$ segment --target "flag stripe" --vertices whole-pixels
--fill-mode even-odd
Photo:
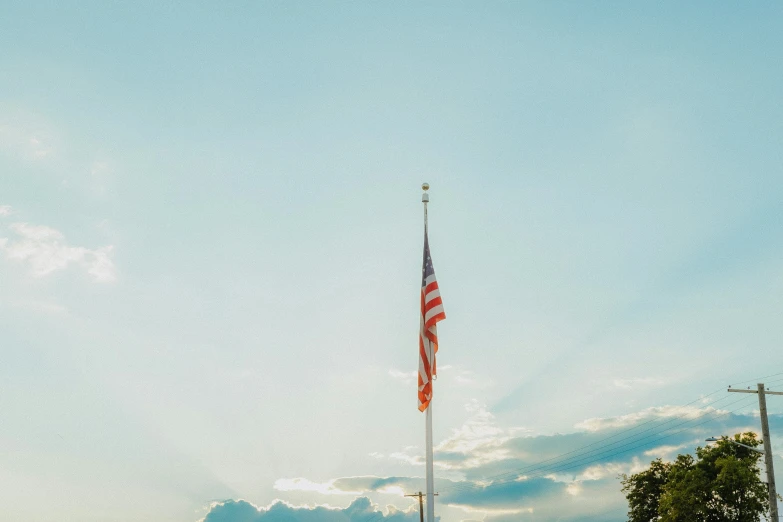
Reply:
[[[428,313],[437,308],[443,309],[442,308],[442,300],[440,297],[436,297],[436,298],[431,300],[425,304],[425,312]]]
[[[425,230],[424,259],[422,272],[421,307],[419,342],[418,400],[420,411],[425,411],[432,398],[432,381],[436,374],[436,354],[438,350],[438,341],[436,324],[446,318],[430,254],[426,228]]]

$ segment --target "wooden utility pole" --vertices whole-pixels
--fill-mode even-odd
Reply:
[[[757,393],[759,398],[759,404],[764,450],[764,455],[766,468],[770,509],[770,522],[776,522],[779,520],[773,461],[767,413],[766,400],[765,395],[783,395],[783,392],[776,392],[765,390],[764,383],[757,383],[757,390],[728,389],[729,392],[748,393]]]
[[[426,494],[420,491],[421,492],[419,492],[415,494],[403,495],[406,497],[413,497],[418,498],[419,502],[420,522],[424,522],[423,499],[426,495]],[[436,494],[435,492],[434,496],[438,496],[437,492]]]

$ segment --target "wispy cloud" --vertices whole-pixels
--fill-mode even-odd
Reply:
[[[387,374],[394,379],[399,381],[405,384],[412,384],[416,383],[417,373],[415,370],[406,372],[395,369],[390,369]]]
[[[24,120],[0,122],[0,148],[4,149],[27,160],[39,160],[49,157],[54,154],[56,141],[49,125],[41,121],[37,121],[33,118],[25,117]]]
[[[451,435],[438,444],[434,449],[436,457],[435,462],[436,466],[443,470],[461,470],[474,468],[492,462],[505,460],[508,456],[508,451],[503,447],[504,443],[526,431],[522,428],[503,429],[496,425],[493,414],[488,411],[485,405],[473,399],[464,406],[470,416],[467,421],[460,427],[452,431]],[[390,459],[402,461],[414,466],[423,466],[424,462],[420,449],[415,447],[409,447],[401,451],[393,452],[388,455]]]
[[[7,259],[19,262],[26,266],[34,277],[44,277],[73,265],[81,266],[96,282],[110,282],[116,280],[116,269],[111,257],[113,246],[106,246],[94,249],[69,245],[60,231],[50,227],[19,222],[11,224],[8,228],[14,237],[0,237],[0,247]]]
[[[23,109],[16,109],[0,115],[0,152],[6,153],[26,164],[35,165],[37,171],[45,172],[47,177],[56,182],[63,188],[81,190],[93,197],[104,198],[110,195],[116,166],[104,153],[92,147],[88,147],[71,139],[69,129]]]
[[[626,427],[634,425],[643,420],[673,418],[692,419],[712,413],[721,413],[722,411],[714,407],[699,408],[695,406],[661,406],[648,408],[644,410],[621,416],[605,418],[590,418],[576,424],[575,428],[593,432],[604,431],[609,429]]]
[[[0,216],[8,216],[12,214],[13,210],[11,206],[7,205],[0,205]]]
[[[686,450],[687,446],[684,444],[677,445],[663,445],[649,450],[644,452],[645,456],[653,458],[660,458],[666,460],[673,460],[674,456],[681,451]]]
[[[335,486],[334,481],[330,481],[325,483],[317,483],[305,478],[280,478],[274,484],[274,489],[281,491],[310,491],[328,495],[355,495],[360,494],[363,490],[354,491],[341,489]]]
[[[498,522],[555,518],[566,521],[601,520],[621,520],[626,507],[617,478],[619,474],[639,472],[654,458],[673,459],[677,453],[692,451],[709,434],[753,430],[759,421],[752,413],[738,414],[712,407],[681,407],[663,406],[613,418],[589,419],[578,424],[578,431],[568,434],[534,435],[527,431],[503,429],[497,426],[494,418],[480,403],[473,401],[467,405],[470,416],[466,423],[437,445],[435,459],[439,469],[451,477],[437,477],[440,503],[475,515],[469,517]],[[423,478],[415,476],[360,476],[339,478],[317,485],[304,479],[295,479],[290,484],[300,490],[330,494],[351,492],[357,494],[383,493],[399,497],[406,491],[422,489]],[[415,465],[424,464],[418,448],[406,448],[388,457],[406,460]],[[772,426],[783,426],[783,414],[770,417]]]
[[[473,468],[489,462],[506,459],[509,453],[502,445],[511,438],[510,432],[497,426],[491,413],[487,411],[486,406],[474,400],[465,405],[466,410],[473,415],[459,428],[453,431],[449,437],[436,446],[436,451],[446,458],[442,466],[447,469]]]
[[[494,383],[491,379],[481,377],[472,371],[448,365],[438,366],[438,377],[452,380],[461,387],[479,389],[491,387]],[[417,379],[417,370],[407,371],[401,371],[397,369],[390,369],[387,374],[392,378],[406,385],[414,385]]]
[[[487,388],[494,385],[494,381],[485,377],[480,376],[473,371],[460,368],[454,368],[454,379],[460,386],[479,389]]]

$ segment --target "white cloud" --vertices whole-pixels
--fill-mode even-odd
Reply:
[[[485,405],[473,400],[464,406],[472,415],[460,428],[453,430],[452,435],[436,446],[435,451],[463,455],[463,459],[450,461],[439,465],[445,469],[466,469],[475,468],[493,462],[501,461],[509,458],[509,450],[503,446],[509,440],[519,433],[526,430],[518,428],[504,429],[497,426],[493,415],[487,410]]]
[[[417,371],[413,371],[405,372],[394,369],[390,369],[388,372],[389,376],[405,384],[412,384],[416,382],[417,376]]]
[[[509,438],[500,427],[494,423],[494,416],[486,410],[486,406],[474,400],[464,406],[473,415],[460,428],[453,430],[452,435],[437,446],[437,450],[444,451],[466,453],[474,453],[480,450],[485,450],[498,447]]]
[[[701,409],[693,406],[663,406],[648,408],[644,410],[630,414],[611,418],[593,418],[587,419],[575,425],[576,429],[581,429],[592,432],[635,425],[640,421],[651,418],[668,418],[679,417],[683,419],[694,419],[707,413],[718,412],[722,411],[713,407],[709,407]]]
[[[345,491],[335,487],[334,480],[324,483],[317,483],[305,478],[282,478],[275,481],[273,488],[280,491],[304,491],[315,492],[327,495],[358,495],[363,491]]]
[[[12,214],[13,210],[11,206],[7,205],[0,205],[0,216],[8,216]]]
[[[497,426],[493,415],[487,410],[485,405],[474,399],[465,404],[465,409],[470,415],[465,423],[452,431],[451,435],[435,446],[435,466],[443,470],[450,470],[457,471],[476,468],[490,463],[502,461],[509,458],[509,451],[503,444],[515,437],[531,433],[527,429],[515,427],[504,429]],[[413,466],[423,466],[425,462],[420,449],[416,447],[406,447],[403,451],[393,452],[388,455],[390,459],[401,461]]]
[[[116,279],[116,273],[114,265],[110,257],[110,255],[113,249],[113,246],[105,246],[88,252],[93,256],[92,260],[89,264],[88,273],[93,276],[96,281],[103,282],[110,282]]]
[[[687,445],[683,444],[678,445],[664,445],[645,451],[644,454],[646,456],[656,458],[660,458],[664,460],[672,460],[674,455],[682,450],[687,448]]]
[[[110,255],[113,249],[111,245],[95,249],[68,245],[63,234],[59,231],[50,227],[25,223],[12,223],[8,228],[17,236],[13,238],[0,238],[0,248],[5,254],[8,259],[17,261],[27,266],[31,274],[36,277],[45,277],[57,271],[62,270],[73,264],[80,266],[97,282],[110,282],[116,279],[116,270]]]
[[[395,495],[399,496],[403,496],[406,494],[404,489],[402,487],[395,485],[390,485],[378,489],[377,491],[380,493]]]
[[[572,496],[576,496],[580,495],[583,491],[582,485],[580,481],[576,481],[569,484],[565,489],[566,493]]]
[[[405,462],[410,465],[417,466],[423,466],[425,463],[424,458],[418,455],[410,455],[405,452],[394,452],[389,455],[390,460],[391,459],[399,460]]]
[[[495,425],[494,416],[486,410],[486,406],[473,399],[464,406],[470,416],[467,421],[459,428],[453,430],[451,435],[440,443],[434,448],[436,454],[435,465],[439,468],[445,470],[461,470],[473,468],[492,462],[501,461],[508,458],[508,451],[502,446],[506,441],[526,430],[518,428],[502,429]],[[388,455],[389,459],[401,461],[413,466],[423,466],[425,462],[419,447],[406,447],[403,451],[393,452]],[[381,453],[374,453],[374,458],[382,458]],[[446,456],[450,458],[437,458]]]
[[[617,475],[636,473],[646,468],[653,457],[673,458],[677,453],[692,451],[705,437],[702,415],[710,415],[710,433],[733,433],[746,430],[747,423],[758,424],[750,413],[736,414],[713,408],[671,407],[652,408],[621,417],[585,421],[583,430],[568,434],[532,435],[527,431],[501,428],[482,404],[474,399],[465,406],[470,415],[467,422],[436,447],[435,458],[440,505],[476,514],[467,518],[506,522],[518,521],[520,510],[536,514],[536,520],[620,520],[626,507]],[[324,483],[316,483],[303,479],[295,479],[286,490],[318,491],[327,495],[345,492],[380,493],[397,495],[421,489],[423,478],[419,476],[358,476],[333,479]],[[423,466],[422,452],[413,446],[388,456]],[[636,430],[634,435],[628,435],[629,428],[646,425],[648,420],[659,421],[652,433]],[[783,425],[783,415],[769,417],[774,430]],[[667,424],[671,418],[680,418],[687,426]]]
[[[626,463],[621,463],[614,462],[610,463],[590,465],[577,475],[576,480],[580,482],[590,480],[598,480],[615,477],[622,473],[627,473],[629,470],[629,465]]]
[[[451,503],[450,506],[460,509],[466,513],[475,514],[483,514],[484,516],[513,515],[524,513],[532,514],[534,512],[533,508],[519,508],[515,509],[489,508],[484,507],[480,508],[475,508],[471,506]],[[462,520],[462,522],[471,522]]]
[[[481,389],[490,387],[494,385],[494,382],[490,379],[480,377],[474,372],[470,370],[458,369],[454,378],[457,383],[462,386]]]

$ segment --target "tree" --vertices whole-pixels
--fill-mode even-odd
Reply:
[[[663,462],[660,458],[651,462],[650,467],[646,470],[630,476],[623,475],[623,486],[622,490],[626,495],[629,505],[629,520],[633,522],[646,522],[658,520],[659,501],[671,470],[672,464]]]
[[[623,491],[629,503],[628,522],[757,522],[768,510],[767,486],[761,480],[758,464],[761,454],[726,440],[721,440],[712,446],[696,448],[696,456],[680,454],[673,463],[665,463],[659,459],[654,460],[648,469],[635,474],[622,476]],[[751,432],[735,435],[732,440],[756,448],[763,443]]]

